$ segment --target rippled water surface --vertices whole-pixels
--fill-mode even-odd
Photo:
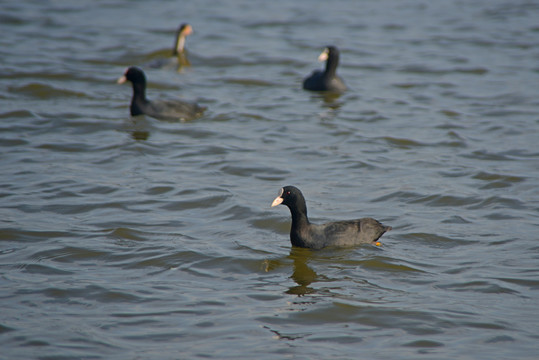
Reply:
[[[1,15],[0,114],[0,359],[282,359],[536,359],[539,351],[539,189],[539,3],[532,1],[510,0],[476,1],[305,1],[35,1],[3,2]],[[290,183],[303,189],[313,222],[373,216],[394,228],[382,237],[382,245],[315,251],[291,248],[288,236],[290,216],[286,207],[268,207],[280,188]],[[128,115],[131,87],[114,83],[130,64],[143,67],[149,80],[148,98],[185,98],[209,107],[203,117],[190,122],[166,122]],[[351,90],[336,98],[302,91],[301,79],[322,65],[315,59],[329,43],[341,49],[340,73]],[[168,56],[178,24],[189,21],[195,32],[186,40],[190,67],[153,69],[148,64]]]

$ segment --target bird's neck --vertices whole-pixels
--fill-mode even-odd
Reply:
[[[304,214],[300,213],[296,211],[293,211],[292,214],[292,223],[299,224],[297,225],[304,223],[309,224],[309,221],[306,213]]]
[[[304,226],[309,225],[309,220],[307,215],[307,211],[305,203],[300,203],[297,207],[293,208],[290,209],[292,217],[292,229],[299,229],[303,227]]]
[[[330,55],[326,63],[326,67],[325,74],[327,76],[333,76],[336,74],[336,70],[339,62],[339,58],[338,55],[331,54],[333,55]]]
[[[130,108],[131,114],[133,116],[139,115],[143,114],[143,112],[141,108],[140,110],[139,104],[145,104],[149,102],[146,98],[145,93],[145,83],[136,83],[138,84],[133,83],[133,95]]]
[[[291,226],[290,235],[291,243],[295,246],[302,247],[306,247],[305,240],[305,235],[308,230],[309,226],[309,220],[308,220],[306,204],[304,199],[300,198],[292,206],[288,206],[290,210],[292,218],[292,222]]]
[[[297,211],[292,211],[292,221],[290,233],[290,238],[292,245],[299,247],[307,247],[305,241],[305,237],[306,229],[308,229],[309,221],[306,213],[301,213]]]
[[[185,41],[185,36],[179,36],[177,40],[175,49],[174,50],[173,55],[177,55],[183,52],[184,51]]]
[[[145,92],[146,84],[144,83],[133,83],[133,99],[140,99],[147,102]]]

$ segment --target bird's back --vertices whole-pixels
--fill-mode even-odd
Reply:
[[[163,101],[151,101],[145,110],[145,114],[159,119],[175,121],[176,120],[189,120],[201,115],[205,108],[195,103],[178,100],[167,100]]]
[[[337,246],[341,247],[358,245],[368,243],[374,243],[387,231],[392,227],[385,226],[376,220],[371,218],[361,218],[363,219],[338,221],[319,225],[311,224],[309,228],[309,235],[306,242],[310,247],[317,248],[322,248],[328,246]]]
[[[307,90],[316,91],[325,91],[342,92],[347,89],[342,79],[338,75],[332,76],[328,76],[324,71],[316,70],[308,77],[304,80],[303,84],[303,88]]]
[[[324,72],[319,70],[314,70],[311,75],[304,79],[303,84],[303,88],[307,90],[316,91],[325,91],[326,89],[325,87],[323,78]]]
[[[343,81],[340,77],[336,75],[329,80],[326,85],[328,91],[339,92],[344,92],[347,88]]]

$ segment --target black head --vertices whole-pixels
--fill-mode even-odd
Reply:
[[[339,56],[339,51],[337,47],[330,45],[329,44],[326,48],[330,56],[333,55]]]
[[[289,206],[296,206],[301,203],[306,203],[302,193],[297,187],[293,186],[286,186],[280,189],[278,197],[274,200],[271,206],[276,206],[281,204]]]
[[[320,61],[326,61],[327,67],[336,67],[339,61],[339,50],[334,46],[328,45],[320,55],[318,59]]]
[[[133,66],[128,68],[120,79],[118,79],[118,83],[123,83],[127,81],[129,81],[134,84],[146,84],[146,78],[144,73],[140,68],[136,67]]]
[[[329,59],[334,59],[339,57],[339,50],[334,46],[328,45],[319,56],[318,60],[321,61],[325,61]]]

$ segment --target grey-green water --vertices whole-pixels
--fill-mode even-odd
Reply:
[[[0,359],[314,359],[537,359],[539,338],[539,189],[539,3],[531,1],[352,1],[122,1],[34,1],[3,1],[0,17],[0,168]],[[280,187],[291,183],[303,189],[314,222],[372,216],[394,228],[382,238],[383,246],[313,251],[291,248],[288,236],[290,216],[286,207],[269,208]],[[127,116],[131,89],[114,83],[128,65],[143,66],[149,79],[148,97],[196,99],[209,110],[197,121],[179,123]],[[351,90],[336,99],[301,91],[301,79],[321,66],[315,59],[328,43],[341,48],[340,73]],[[183,69],[151,69],[145,65],[168,54],[177,25],[188,21],[196,32],[186,40],[191,66]]]

